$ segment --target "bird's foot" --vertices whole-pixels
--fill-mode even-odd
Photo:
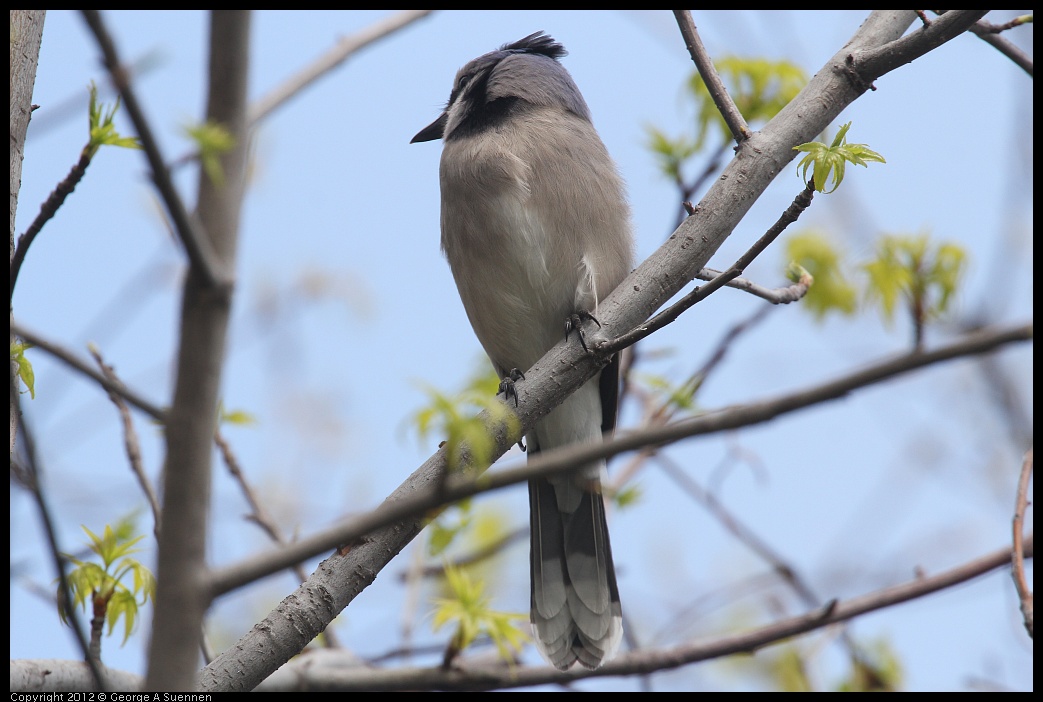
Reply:
[[[600,328],[601,324],[590,312],[584,311],[577,311],[570,315],[565,321],[565,339],[567,341],[572,330],[575,329],[576,332],[584,351],[590,352],[586,343],[585,336],[582,328],[583,322],[589,320],[594,322]]]
[[[505,400],[509,401],[513,396],[517,408],[518,405],[518,396],[515,387],[515,382],[520,379],[524,379],[524,374],[516,368],[512,368],[505,377],[501,379],[499,386],[499,392],[505,394]]]

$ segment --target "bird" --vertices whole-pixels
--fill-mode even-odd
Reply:
[[[588,105],[560,59],[567,54],[563,45],[541,30],[470,61],[457,72],[448,102],[439,116],[412,138],[411,143],[443,139],[439,170],[441,199],[441,244],[473,330],[507,388],[574,328],[585,348],[582,325],[597,322],[597,305],[631,272],[634,247],[630,212],[623,179],[593,125]],[[585,464],[569,474],[529,481],[530,525],[531,624],[537,649],[550,664],[563,671],[577,664],[595,670],[616,653],[622,638],[622,613],[610,543],[602,488],[605,460]],[[615,427],[619,390],[619,355],[525,434],[528,456],[570,444],[599,442]]]

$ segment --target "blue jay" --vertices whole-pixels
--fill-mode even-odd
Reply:
[[[589,109],[569,73],[557,60],[567,54],[563,46],[541,31],[472,60],[457,73],[446,109],[410,143],[444,139],[440,168],[441,202],[441,247],[448,260],[470,323],[501,378],[510,378],[533,365],[573,327],[595,317],[599,301],[615,289],[632,268],[633,248],[629,209],[622,179],[592,124]],[[622,637],[622,616],[600,486],[606,463],[597,460],[566,476],[530,481],[531,569],[531,619],[537,648],[552,665],[564,671],[576,663],[595,669],[616,652]],[[526,436],[529,454],[579,442],[597,442],[614,427],[618,394],[618,357],[539,422]]]

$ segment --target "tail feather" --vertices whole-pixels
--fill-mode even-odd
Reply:
[[[557,486],[546,479],[529,482],[531,523],[531,615],[537,647],[552,665],[564,671],[577,662],[590,669],[598,668],[618,648],[622,635],[621,607],[616,583],[600,486],[586,484],[584,497],[573,512],[560,511],[556,493]]]

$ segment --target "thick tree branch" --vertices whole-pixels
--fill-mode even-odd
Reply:
[[[26,135],[33,109],[32,100],[46,10],[19,10],[11,9],[10,14],[9,74],[10,100],[10,145],[9,158],[10,208],[9,261],[13,264],[16,251],[14,234]],[[11,395],[9,409],[9,449],[12,457],[15,449],[19,409],[17,393]]]
[[[966,31],[967,31],[990,10],[950,10],[930,24],[894,41],[882,45],[866,47],[860,50],[854,48],[846,57],[846,61],[853,73],[865,86],[870,86],[875,78],[900,66],[909,63]]]

